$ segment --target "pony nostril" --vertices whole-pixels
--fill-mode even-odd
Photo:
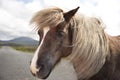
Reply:
[[[44,68],[44,64],[40,64],[39,69],[39,71],[43,69]]]
[[[31,72],[33,76],[36,76],[35,73],[33,73]]]
[[[31,60],[30,63],[31,65]]]

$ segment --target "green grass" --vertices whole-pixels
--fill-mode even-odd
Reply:
[[[12,46],[12,48],[14,48],[16,50],[24,52],[28,52],[32,53],[35,52],[36,48],[35,46]]]

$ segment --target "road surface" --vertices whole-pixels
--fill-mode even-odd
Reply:
[[[18,51],[17,51],[10,47],[5,46],[5,47],[0,48],[0,80],[41,80],[39,79],[38,79],[32,76],[29,69],[29,64],[31,59],[33,55],[31,54]],[[73,67],[70,65],[69,64],[69,62],[64,60],[62,60],[58,65],[52,72],[50,76],[45,80],[77,80],[75,74]],[[68,64],[69,66],[67,66]]]

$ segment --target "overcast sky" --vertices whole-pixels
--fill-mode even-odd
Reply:
[[[120,0],[0,0],[0,40],[7,40],[12,39],[16,37],[25,36],[31,37],[35,39],[38,39],[38,37],[35,31],[32,30],[34,29],[30,27],[29,22],[32,17],[33,16],[36,11],[37,13],[37,11],[50,6],[54,6],[66,9],[66,10],[73,9],[79,6],[80,6],[79,12],[83,13],[88,16],[94,16],[102,19],[104,23],[105,23],[107,27],[106,28],[107,33],[109,33],[111,35],[120,35]]]

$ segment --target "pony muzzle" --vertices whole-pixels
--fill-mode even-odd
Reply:
[[[51,74],[52,66],[47,65],[43,64],[40,64],[39,67],[35,68],[37,67],[32,68],[31,71],[32,75],[41,79],[45,79],[49,76],[50,72]]]
[[[39,71],[37,73],[37,77],[41,79],[45,79],[49,76],[51,72],[53,67],[52,66],[52,65],[45,64],[41,64],[40,67]]]

